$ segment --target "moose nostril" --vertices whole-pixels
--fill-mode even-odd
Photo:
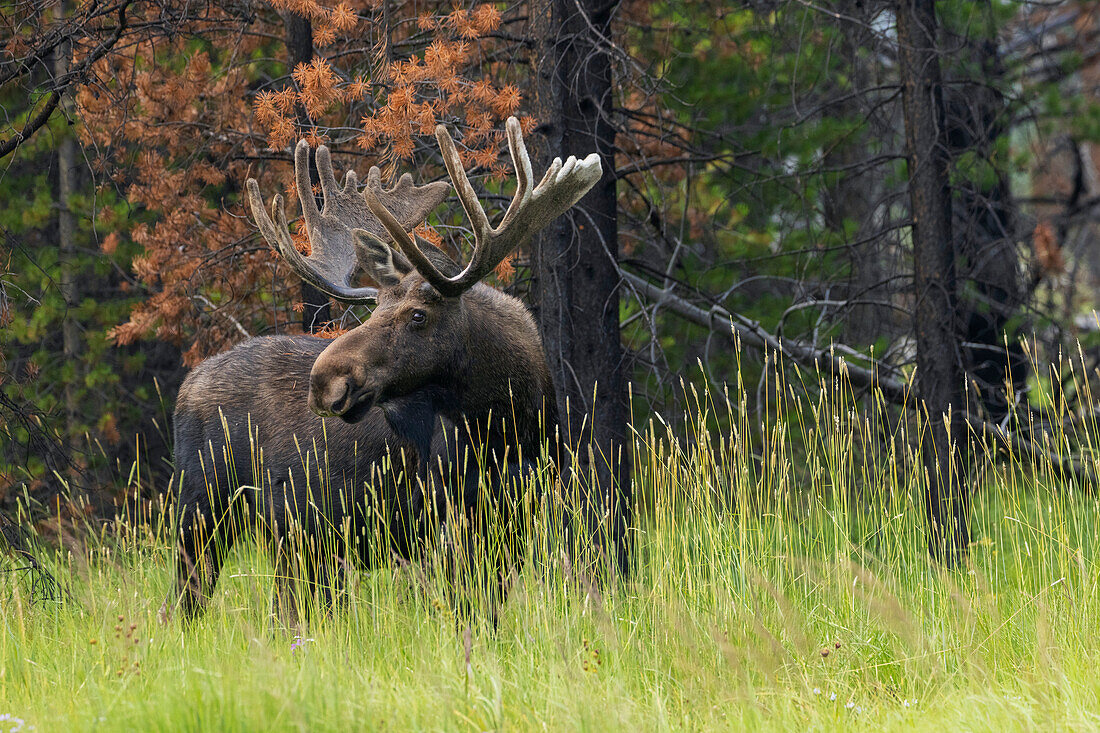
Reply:
[[[336,397],[330,401],[330,406],[331,412],[338,415],[343,413],[348,409],[350,401],[352,388],[350,380],[344,378],[334,385],[335,389]]]

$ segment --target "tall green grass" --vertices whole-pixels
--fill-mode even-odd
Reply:
[[[146,517],[128,517],[65,543],[48,563],[72,592],[67,603],[32,602],[23,574],[1,576],[0,710],[41,730],[359,730],[968,729],[1100,729],[1100,627],[1097,550],[1100,545],[1100,499],[1092,486],[1066,475],[1053,455],[1072,447],[1090,454],[1096,435],[1093,423],[1056,420],[1037,459],[1001,442],[976,437],[965,479],[973,488],[972,544],[966,565],[949,571],[928,560],[922,504],[925,482],[916,448],[923,425],[833,380],[815,397],[799,396],[797,371],[773,372],[764,384],[698,392],[688,388],[690,423],[673,431],[657,420],[636,426],[633,457],[636,498],[633,577],[602,587],[557,558],[556,526],[532,512],[530,552],[551,559],[530,563],[516,579],[495,633],[486,622],[457,617],[438,568],[384,563],[380,570],[350,569],[346,602],[332,614],[316,613],[300,632],[287,631],[271,613],[275,567],[257,542],[240,543],[224,572],[208,612],[192,626],[158,622],[157,609],[172,585],[170,529]],[[757,389],[763,410],[748,410],[745,389]],[[1070,418],[1065,404],[1050,396],[1055,414]],[[549,486],[533,486],[528,496],[550,496]]]

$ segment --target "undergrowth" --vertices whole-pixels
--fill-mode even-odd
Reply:
[[[70,591],[67,601],[32,600],[24,574],[3,573],[0,696],[0,724],[45,730],[368,730],[957,729],[1100,729],[1100,628],[1097,553],[1100,543],[1100,498],[1089,483],[1066,473],[1056,456],[1072,447],[1091,454],[1093,424],[1062,420],[1045,432],[1044,451],[1020,452],[1018,444],[974,435],[963,480],[974,492],[969,560],[953,569],[929,561],[922,504],[925,481],[915,449],[922,427],[843,388],[840,382],[813,399],[797,397],[787,381],[774,380],[762,411],[749,412],[740,389],[696,397],[692,425],[676,438],[658,420],[635,432],[634,570],[629,580],[598,585],[564,561],[550,524],[532,520],[534,558],[516,578],[497,627],[455,614],[438,571],[388,560],[379,569],[349,568],[345,601],[332,613],[316,613],[303,627],[288,631],[272,614],[273,563],[257,541],[235,548],[207,612],[192,625],[158,622],[157,610],[172,584],[171,528],[150,517],[123,517],[66,543],[44,562]]]

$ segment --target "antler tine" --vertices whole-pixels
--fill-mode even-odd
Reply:
[[[464,170],[461,159],[452,138],[444,125],[437,125],[435,129],[436,136],[446,168],[457,193],[461,204],[470,222],[476,238],[479,240],[492,230],[486,214]]]
[[[464,170],[453,140],[443,125],[437,126],[436,134],[444,161],[461,203],[471,223],[475,238],[474,251],[467,266],[455,277],[446,277],[433,266],[417,245],[388,213],[372,193],[375,186],[368,180],[367,205],[383,224],[394,241],[423,276],[444,295],[457,295],[480,281],[514,250],[582,198],[602,176],[602,168],[598,154],[594,153],[579,161],[571,155],[564,164],[556,158],[538,185],[532,190],[533,170],[518,120],[512,116],[506,123],[510,150],[518,179],[516,193],[499,227],[492,227]]]
[[[352,232],[362,229],[381,241],[389,232],[370,210],[363,194],[358,191],[358,179],[354,171],[347,171],[342,187],[336,180],[328,147],[319,145],[315,157],[324,205],[318,209],[309,174],[309,143],[302,139],[295,148],[295,182],[312,251],[308,257],[302,256],[295,248],[286,223],[282,197],[277,195],[274,200],[272,218],[265,212],[255,179],[248,180],[249,199],[253,217],[269,245],[276,249],[301,277],[332,297],[347,303],[371,303],[377,300],[377,288],[353,287],[352,282],[363,255]],[[411,227],[420,223],[449,194],[449,184],[438,182],[419,187],[414,185],[411,177],[406,173],[392,189],[382,190],[379,181],[375,181],[377,192],[385,203],[397,211],[398,226]],[[377,169],[372,169],[373,178],[378,179]]]
[[[271,217],[265,210],[257,182],[251,178],[247,180],[250,206],[255,221],[265,239],[302,278],[324,292],[344,302],[359,304],[376,302],[377,288],[353,288],[333,282],[337,273],[321,271],[317,260],[312,257],[304,257],[297,249],[290,234],[285,215],[283,197],[277,193],[273,198]]]
[[[310,225],[315,223],[320,216],[312,186],[309,165],[309,157],[310,147],[306,139],[301,139],[295,147],[294,160],[294,166],[296,190],[307,229],[313,229]]]
[[[280,231],[275,225],[265,209],[256,179],[250,178],[246,182],[249,203],[253,219],[260,230],[262,235],[271,247],[281,254],[284,249],[293,249],[297,253],[288,230]],[[276,194],[272,202],[272,211],[277,212],[283,208],[282,195]]]
[[[500,226],[505,227],[513,220],[517,213],[530,198],[530,187],[534,176],[531,162],[526,147],[519,122],[513,116],[506,121],[506,129],[510,153],[517,176],[517,190]],[[547,172],[549,176],[553,167]]]
[[[458,287],[434,266],[402,225],[379,199],[377,194],[378,178],[374,175],[378,169],[372,168],[368,177],[368,185],[364,195],[369,208],[381,223],[394,242],[405,255],[416,270],[443,295],[452,296],[460,294],[463,289]],[[364,232],[379,241],[383,241],[371,232]]]
[[[530,188],[533,177],[532,165],[522,135],[518,119],[511,117],[505,122],[510,152],[517,175],[517,189],[501,223],[494,229],[489,228],[487,221],[481,236],[475,239],[475,247],[468,265],[458,277],[472,284],[482,279],[513,251],[524,243],[537,229],[526,228],[518,219],[530,206],[534,193]],[[480,209],[480,205],[470,188],[474,204]],[[555,160],[547,176],[560,164]],[[549,223],[549,219],[537,228],[542,229]]]
[[[309,177],[309,143],[302,139],[295,149],[295,180],[300,203],[310,239],[312,251],[308,257],[302,255],[294,245],[286,220],[282,195],[273,197],[271,217],[265,212],[257,181],[251,178],[247,182],[250,206],[255,221],[265,239],[302,278],[330,296],[349,304],[368,304],[377,301],[377,289],[370,287],[351,287],[352,276],[358,264],[353,246],[340,249],[325,237],[315,236],[315,232],[323,225],[322,214],[317,208]],[[318,155],[323,190],[337,187],[326,148],[325,155]],[[326,182],[326,173],[331,182]],[[326,165],[321,165],[321,157]]]

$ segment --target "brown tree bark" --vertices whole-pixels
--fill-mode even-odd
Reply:
[[[60,273],[59,282],[61,293],[65,301],[66,311],[62,321],[62,358],[76,370],[72,378],[63,385],[63,397],[66,420],[65,434],[69,448],[74,454],[79,448],[80,421],[79,386],[81,379],[81,344],[80,327],[75,314],[79,297],[78,280],[79,268],[76,262],[76,224],[69,202],[78,189],[77,148],[75,136],[70,130],[64,130],[57,151],[58,177],[58,242]],[[62,41],[54,51],[54,74],[59,79],[65,77],[69,70],[71,49],[68,41]],[[55,17],[62,23],[69,4],[64,2],[55,6]],[[71,101],[62,98],[60,106],[68,119],[71,114]],[[75,461],[70,476],[76,489]]]
[[[544,169],[555,156],[601,154],[604,176],[571,212],[540,234],[533,243],[534,306],[555,384],[562,435],[582,475],[577,483],[587,534],[606,570],[625,574],[630,553],[627,538],[632,503],[627,434],[629,411],[626,394],[627,364],[620,337],[618,244],[611,59],[607,51],[613,1],[538,0],[531,5],[532,34],[537,45],[535,111],[540,123],[535,149],[540,169]]]
[[[929,550],[934,557],[951,565],[965,556],[969,540],[968,525],[969,499],[966,487],[960,485],[954,450],[963,423],[956,412],[962,408],[961,395],[962,378],[956,322],[956,268],[948,171],[949,153],[944,135],[945,121],[940,63],[937,47],[937,22],[934,0],[897,0],[896,9],[900,75],[902,84],[914,255],[914,328],[917,344],[917,381],[928,425],[922,441],[922,455],[928,483],[926,504]]]
[[[288,73],[292,73],[299,64],[309,63],[313,60],[314,52],[312,37],[312,25],[310,19],[287,11],[283,16],[285,27],[288,58]],[[321,330],[332,318],[329,297],[310,283],[302,279],[301,284],[302,301],[304,306],[302,313],[302,324],[304,332],[311,333]],[[297,114],[300,126],[309,125],[309,119],[302,105],[298,105]],[[310,160],[310,176],[315,185],[319,180],[314,157],[311,151]]]

